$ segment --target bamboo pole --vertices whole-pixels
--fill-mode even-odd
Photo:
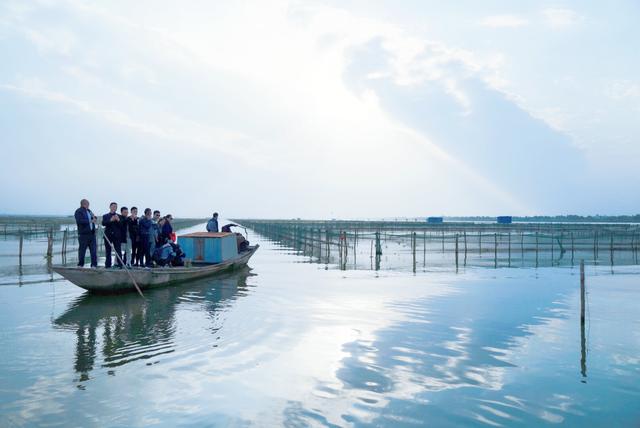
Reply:
[[[540,233],[536,231],[536,267],[538,267],[538,255],[539,249],[538,245],[540,241],[539,238],[538,233]]]
[[[574,262],[575,248],[574,234],[575,233],[571,232],[571,260],[572,266]]]
[[[23,238],[23,233],[20,229],[19,234],[19,265],[22,266],[23,244],[24,236]]]
[[[613,233],[611,233],[610,242],[610,265],[613,266],[614,264],[614,237]]]
[[[415,230],[412,234],[412,246],[413,266],[413,271],[415,274],[416,270],[416,255],[417,239]]]
[[[586,345],[585,322],[585,297],[586,293],[585,286],[585,275],[584,260],[581,260],[580,265],[580,316],[581,338],[581,372],[582,376],[586,378],[586,374],[587,370],[586,365]]]
[[[49,262],[51,261],[53,250],[53,232],[52,228],[49,230],[47,234],[47,251],[46,256]]]
[[[458,253],[459,247],[459,237],[458,233],[456,233],[455,238],[455,257],[456,271],[458,271],[459,267],[459,257]]]

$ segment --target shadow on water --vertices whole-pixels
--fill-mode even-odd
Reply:
[[[76,344],[74,368],[78,376],[77,381],[81,383],[90,379],[89,373],[97,366],[108,369],[112,376],[114,368],[139,360],[149,359],[175,351],[176,312],[181,306],[196,305],[198,310],[206,313],[212,324],[209,330],[213,333],[220,329],[222,321],[218,314],[240,297],[248,293],[247,278],[252,275],[249,268],[213,278],[204,279],[177,286],[162,288],[146,291],[144,300],[134,293],[110,296],[102,296],[89,293],[84,294],[71,303],[66,311],[53,321],[53,328],[76,332]]]

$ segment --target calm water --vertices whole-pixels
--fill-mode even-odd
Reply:
[[[640,415],[640,267],[588,267],[587,320],[582,347],[578,271],[570,268],[512,269],[467,269],[463,272],[344,271],[311,263],[307,257],[253,236],[262,245],[246,271],[147,293],[145,301],[133,294],[113,297],[91,296],[71,284],[36,269],[17,277],[14,269],[2,269],[0,301],[0,427],[9,426],[424,426],[639,426]]]

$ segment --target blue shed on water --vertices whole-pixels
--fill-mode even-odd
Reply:
[[[432,224],[439,224],[443,223],[443,217],[427,217],[427,223]]]
[[[236,234],[232,233],[196,232],[189,234],[178,236],[178,243],[184,252],[187,259],[191,259],[194,263],[219,263],[230,259],[238,255]]]
[[[511,224],[512,222],[512,216],[498,216],[497,219],[497,223],[500,224]]]

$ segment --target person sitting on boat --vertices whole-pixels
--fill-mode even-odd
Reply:
[[[96,217],[89,208],[90,202],[86,199],[82,199],[80,202],[80,207],[76,210],[74,215],[77,227],[78,239],[79,246],[78,249],[78,266],[83,268],[87,248],[89,248],[91,261],[91,267],[97,267],[97,249],[95,232],[97,219]]]
[[[102,216],[102,224],[104,227],[104,236],[105,234],[104,242],[106,258],[105,265],[106,269],[112,267],[112,248],[111,244],[113,244],[113,249],[116,254],[116,265],[122,269],[121,256],[121,231],[120,224],[121,220],[119,215],[116,213],[117,207],[117,203],[111,202],[109,207],[110,211]]]
[[[235,233],[237,241],[238,251],[239,252],[245,251],[248,247],[249,245],[249,241],[240,233]],[[229,223],[231,224],[224,225],[221,230],[224,233],[234,233],[231,231],[231,227],[238,227],[238,225],[237,224]]]
[[[132,263],[132,246],[131,239],[129,233],[129,227],[130,221],[129,212],[127,207],[123,206],[120,210],[120,230],[121,246],[123,257],[123,262],[127,267],[131,267]]]
[[[139,221],[137,213],[137,207],[131,207],[131,216],[129,217],[128,228],[129,237],[131,241],[131,259],[130,263],[134,266],[139,266],[143,253],[143,249],[139,237]]]
[[[226,225],[225,225],[221,228],[221,232],[226,233],[231,233],[231,227],[236,227],[239,225],[231,223]]]
[[[207,223],[207,227],[206,225],[207,232],[219,232],[218,219],[218,213],[214,212],[212,217]]]
[[[169,265],[173,259],[176,255],[176,254],[170,242],[166,243],[157,247],[153,255],[154,260],[158,265],[163,267]]]
[[[141,257],[141,266],[144,261],[144,266],[149,267],[153,266],[151,258],[151,248],[152,230],[153,226],[151,210],[149,207],[144,210],[144,216],[139,219],[138,225],[139,237],[143,253],[144,259],[143,261]]]

